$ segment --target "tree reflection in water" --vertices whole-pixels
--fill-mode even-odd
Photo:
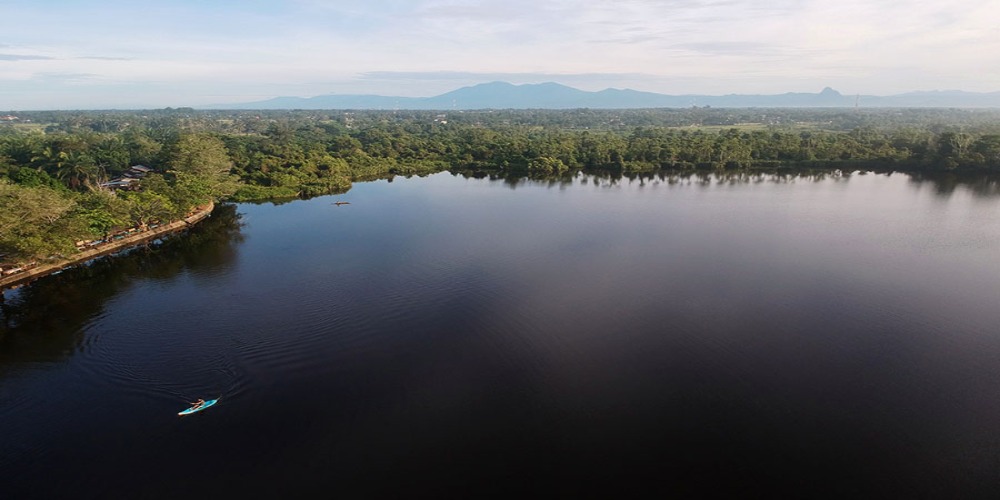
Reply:
[[[889,169],[859,170],[788,168],[768,168],[728,170],[724,169],[714,170],[697,169],[687,170],[663,170],[652,172],[621,172],[595,171],[551,173],[535,172],[498,172],[456,168],[451,171],[454,175],[472,179],[485,179],[502,182],[511,189],[530,184],[540,184],[555,188],[565,187],[577,183],[605,187],[612,187],[625,183],[643,186],[651,184],[686,185],[704,186],[771,183],[784,184],[798,182],[849,181],[853,176],[874,174],[893,175],[894,171]],[[976,198],[990,198],[1000,195],[1000,176],[994,175],[931,171],[932,172],[895,173],[909,177],[911,183],[920,186],[927,186],[938,196],[946,198],[959,191],[967,191]]]
[[[160,242],[143,246],[115,255],[101,258],[84,265],[68,269],[58,274],[47,276],[19,289],[5,291],[0,304],[0,376],[14,365],[24,363],[55,362],[72,355],[82,341],[86,322],[101,313],[105,303],[136,283],[145,280],[171,280],[187,270],[208,276],[225,269],[235,261],[238,245],[242,240],[240,216],[235,205],[217,205],[211,217],[181,235],[174,235]]]

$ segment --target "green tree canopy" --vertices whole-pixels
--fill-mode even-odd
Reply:
[[[222,140],[210,134],[182,134],[166,151],[166,165],[168,172],[173,174],[178,187],[184,189],[197,198],[197,202],[206,202],[214,198],[222,198],[234,192],[238,187],[236,178],[230,174],[234,166]]]
[[[43,257],[58,253],[68,253],[74,250],[73,242],[87,234],[87,229],[75,215],[76,201],[67,193],[58,191],[45,187],[25,187],[0,181],[0,253],[7,253],[22,258],[30,258]]]

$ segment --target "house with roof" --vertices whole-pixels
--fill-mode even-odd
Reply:
[[[113,179],[107,182],[100,184],[100,187],[107,189],[130,190],[138,190],[140,180],[138,178],[128,177],[121,177],[123,178]]]
[[[154,171],[152,168],[141,165],[133,165],[118,178],[112,179],[110,181],[100,184],[100,187],[107,189],[128,190],[137,190],[139,187],[140,180],[150,173]]]

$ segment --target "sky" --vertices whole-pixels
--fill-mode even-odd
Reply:
[[[416,97],[432,96],[473,84],[504,80],[514,84],[556,82],[584,90],[624,88],[669,94],[775,94],[787,92],[818,92],[828,85],[844,94],[883,95],[928,90],[1000,91],[1000,2],[993,0],[499,0],[472,1],[454,0],[0,0],[0,110],[164,108],[247,102],[279,96],[307,97],[330,94],[371,94]]]

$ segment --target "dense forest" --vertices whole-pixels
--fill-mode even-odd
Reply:
[[[457,173],[530,177],[565,176],[581,171],[630,176],[680,170],[703,171],[824,169],[979,172],[1000,171],[1000,110],[878,109],[712,109],[465,111],[203,111],[169,108],[164,110],[87,112],[12,112],[0,116],[0,261],[15,262],[73,253],[79,241],[105,238],[116,231],[180,218],[198,204],[223,199],[242,201],[314,196],[348,190],[353,181],[450,170]],[[131,167],[139,165],[152,170],[125,184]]]

